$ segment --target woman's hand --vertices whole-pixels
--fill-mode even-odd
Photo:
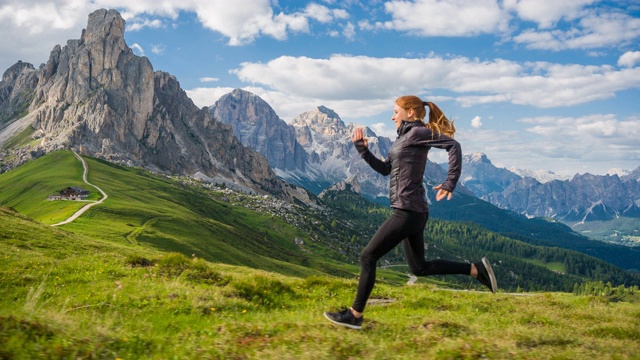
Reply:
[[[361,140],[364,142],[364,146],[367,147],[368,147],[368,143],[367,139],[363,136],[363,133],[362,128],[359,127],[355,129],[354,132],[351,137],[352,142],[355,143]]]
[[[443,188],[442,189],[442,184],[436,186],[432,189],[437,190],[436,199],[436,201],[440,201],[446,197],[448,201],[452,199],[453,193],[450,191]]]

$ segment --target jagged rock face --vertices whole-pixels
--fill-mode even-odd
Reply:
[[[88,27],[83,32],[80,40],[70,40],[65,47],[55,46],[46,65],[35,71],[32,66],[18,63],[7,71],[0,86],[0,110],[9,114],[19,101],[16,92],[29,93],[32,98],[27,116],[15,122],[27,122],[44,136],[38,146],[38,150],[51,151],[61,148],[76,147],[90,155],[167,173],[193,175],[223,183],[234,183],[244,190],[261,193],[283,194],[291,190],[290,186],[276,177],[265,158],[253,150],[245,147],[235,138],[231,127],[215,121],[207,109],[198,109],[181,88],[175,77],[160,71],[154,72],[148,58],[136,56],[123,40],[125,22],[116,10],[98,10],[89,15]]]
[[[622,177],[623,181],[634,180],[640,182],[640,165],[639,167],[627,175],[626,175]]]
[[[323,200],[324,195],[330,192],[339,191],[350,191],[357,194],[361,194],[361,187],[359,182],[357,176],[353,176],[343,181],[341,181],[331,186],[320,193],[318,197]]]
[[[640,184],[637,180],[631,179],[624,181],[616,175],[610,175],[600,176],[588,174],[584,174],[567,181],[555,180],[543,184],[531,178],[526,177],[512,183],[503,191],[485,195],[483,198],[497,206],[531,216],[553,218],[568,222],[581,222],[595,220],[608,220],[620,216],[639,217],[640,211],[638,205],[640,198]]]
[[[48,61],[41,73],[33,104],[43,104],[36,111],[33,127],[45,131],[47,142],[60,143],[69,139],[71,144],[80,144],[94,153],[100,152],[103,139],[107,139],[108,151],[117,149],[129,151],[135,160],[140,160],[143,152],[142,145],[139,141],[145,134],[145,128],[154,108],[154,71],[147,58],[136,56],[124,41],[124,21],[117,11],[98,10],[90,15],[88,25],[80,40],[70,40],[64,48],[56,46],[51,53]]]
[[[362,193],[372,198],[388,196],[388,179],[372,170],[361,158],[352,143],[350,137],[357,125],[353,124],[345,125],[339,116],[332,110],[323,106],[319,106],[315,110],[302,113],[295,117],[289,124],[295,129],[297,139],[308,155],[308,173],[312,179],[321,181],[326,184],[333,184],[357,175],[361,188]],[[392,144],[390,140],[383,137],[378,137],[370,128],[364,128],[364,135],[369,138],[369,149],[380,158],[385,158]]]
[[[275,111],[263,100],[259,97],[246,91],[238,89],[220,98],[210,109],[215,119],[224,123],[231,125],[236,135],[244,145],[253,148],[265,156],[272,168],[284,171],[305,171],[306,155],[304,150],[296,140],[295,131],[276,115]]]
[[[27,109],[32,100],[34,89],[37,83],[37,72],[31,64],[19,61],[4,72],[0,86],[0,131],[9,124],[10,120],[18,116]]]
[[[473,192],[475,196],[480,197],[496,192],[500,192],[507,188],[511,183],[520,179],[520,177],[508,170],[495,167],[484,153],[467,154],[462,157],[462,173],[460,177],[460,181],[465,187]]]
[[[463,156],[462,172],[460,181],[467,188],[472,191],[475,195],[479,197],[496,192],[500,192],[507,188],[512,183],[520,179],[520,177],[508,170],[495,167],[484,153],[476,153]]]

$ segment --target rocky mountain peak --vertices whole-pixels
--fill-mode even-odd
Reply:
[[[305,170],[306,154],[296,139],[295,130],[287,125],[275,112],[268,103],[255,94],[239,89],[235,89],[230,93],[223,96],[210,107],[210,111],[214,118],[223,123],[231,125],[234,133],[243,144],[256,150],[265,156],[272,168],[282,170]]]
[[[630,180],[634,180],[638,182],[640,182],[640,166],[628,174],[623,176],[623,178],[625,181]]]
[[[250,92],[240,89],[234,89],[232,92],[222,96],[211,108],[212,113],[216,119],[231,125],[238,134],[238,126],[247,124],[254,125],[262,119],[267,119],[273,121],[278,121],[280,119],[270,105],[261,98]]]
[[[94,42],[102,43],[106,44],[112,42],[120,44],[123,50],[126,46],[124,40],[125,21],[117,10],[112,10],[100,9],[93,12],[89,15],[87,27],[83,32],[80,41],[86,44],[90,44]]]
[[[468,163],[476,163],[492,164],[491,162],[485,154],[481,152],[477,152],[479,153],[468,154],[463,156],[463,162]]]
[[[357,176],[354,175],[346,179],[347,180],[340,181],[321,192],[318,197],[322,199],[328,193],[334,192],[349,191],[357,194],[361,194],[361,187],[358,181]]]
[[[332,110],[323,106],[318,106],[315,110],[302,113],[295,117],[290,124],[296,127],[307,127],[316,132],[323,135],[342,135],[346,133],[347,129],[344,123],[338,115]]]
[[[13,65],[4,72],[2,79],[2,81],[8,84],[10,83],[14,83],[17,77],[25,70],[35,70],[32,64],[20,61]]]
[[[334,111],[333,110],[321,105],[316,108],[317,112],[324,114],[329,118],[334,119],[340,119],[339,115]]]

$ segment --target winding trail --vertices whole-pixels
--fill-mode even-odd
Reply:
[[[80,160],[83,166],[84,171],[83,174],[83,180],[86,184],[95,188],[101,193],[103,197],[99,201],[90,203],[84,206],[66,220],[62,222],[55,224],[50,225],[52,226],[57,226],[64,225],[70,223],[76,219],[80,216],[86,211],[93,206],[100,204],[109,197],[101,188],[100,188],[92,184],[87,181],[88,167],[84,159],[78,154],[72,150],[74,156]]]

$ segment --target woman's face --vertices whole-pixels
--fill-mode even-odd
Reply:
[[[396,129],[400,128],[401,124],[403,120],[411,120],[413,116],[413,109],[407,110],[401,107],[397,104],[396,104],[394,108],[394,112],[392,118],[396,126]]]

